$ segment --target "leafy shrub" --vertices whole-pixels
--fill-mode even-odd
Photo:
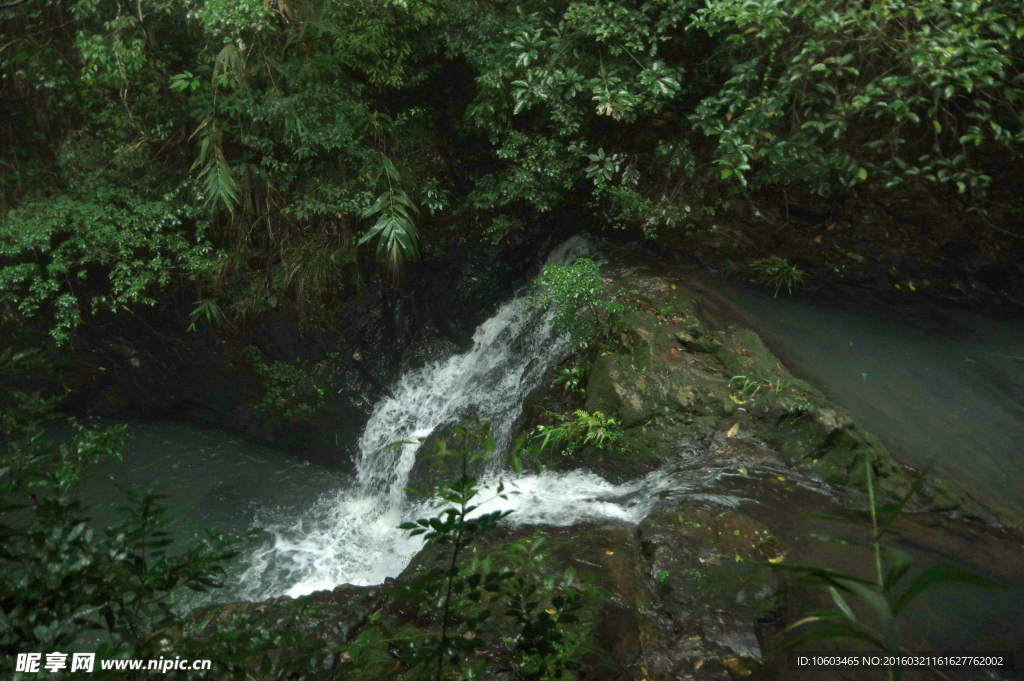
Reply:
[[[150,491],[130,492],[122,521],[104,529],[93,525],[86,505],[73,496],[84,469],[97,462],[117,457],[128,436],[123,426],[96,430],[68,420],[69,434],[59,440],[51,438],[54,401],[22,393],[14,393],[15,404],[4,410],[0,456],[0,491],[3,495],[0,528],[0,569],[5,577],[0,582],[0,669],[11,679],[17,653],[67,650],[85,635],[103,640],[96,651],[99,658],[154,658],[164,653],[158,632],[180,621],[174,609],[174,594],[181,589],[203,592],[223,586],[224,563],[238,554],[244,539],[211,531],[183,550],[173,553],[166,548],[172,543],[166,511],[159,503],[161,496]],[[0,374],[10,374],[28,359],[24,353],[5,352],[0,358]]]
[[[53,316],[50,334],[60,345],[69,341],[73,330],[82,322],[82,303],[89,311],[110,310],[133,304],[155,304],[153,294],[173,283],[193,281],[211,274],[217,261],[211,245],[203,235],[203,223],[189,224],[197,219],[196,211],[183,208],[169,197],[164,200],[148,200],[108,185],[98,189],[89,197],[62,195],[20,207],[0,219],[0,304],[26,318],[46,312]],[[96,283],[107,283],[98,290]]]
[[[572,613],[580,607],[580,597],[575,588],[575,570],[567,568],[558,587],[554,578],[540,580],[537,573],[547,557],[542,551],[543,537],[515,541],[505,551],[467,554],[472,541],[495,528],[512,511],[477,512],[481,490],[477,480],[468,474],[473,464],[493,454],[495,445],[488,426],[475,421],[469,427],[459,426],[452,431],[462,447],[450,450],[446,441],[438,441],[431,458],[443,467],[453,462],[459,478],[442,483],[437,492],[442,501],[438,515],[400,525],[413,536],[423,535],[428,544],[444,548],[436,553],[434,566],[416,575],[409,584],[399,586],[409,595],[416,596],[425,607],[435,606],[440,632],[405,642],[406,660],[428,671],[435,681],[443,679],[445,665],[456,665],[479,644],[474,642],[486,629],[495,607],[514,623],[518,633],[510,639],[527,670],[544,678],[561,678],[563,670],[573,666],[566,654],[565,639],[560,626],[577,621]],[[480,662],[467,672],[470,679],[481,678],[485,662]],[[511,492],[500,481],[494,494],[505,500]],[[522,467],[514,450],[513,469],[518,474]]]
[[[537,281],[540,290],[530,298],[533,304],[544,307],[551,306],[556,310],[552,325],[556,332],[570,334],[574,345],[581,346],[610,333],[614,316],[624,311],[626,307],[602,298],[602,284],[597,264],[586,258],[581,258],[570,266],[548,265]]]
[[[916,177],[935,186],[946,186],[967,200],[976,199],[992,181],[984,169],[986,154],[998,149],[1019,157],[1024,136],[1018,108],[1024,92],[1018,68],[1024,55],[1020,6],[998,0],[957,1],[927,0],[886,0],[868,3],[839,3],[829,0],[782,4],[767,0],[716,0],[697,10],[689,30],[702,30],[719,40],[724,50],[715,60],[727,77],[715,94],[704,99],[691,117],[694,128],[716,139],[715,161],[723,179],[762,184],[808,182],[822,195],[834,194],[836,185],[849,188],[869,182],[888,189]]]
[[[328,353],[316,361],[297,362],[291,363],[265,359],[261,350],[254,346],[245,346],[243,352],[258,376],[264,392],[253,405],[253,411],[267,415],[275,423],[299,423],[322,415],[326,409],[331,377],[336,369],[340,358],[336,353]]]

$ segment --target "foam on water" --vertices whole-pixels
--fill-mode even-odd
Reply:
[[[392,443],[419,439],[475,413],[491,424],[499,452],[506,450],[524,398],[539,386],[545,372],[564,352],[565,341],[552,336],[549,318],[513,300],[477,329],[472,350],[403,375],[390,396],[377,405],[361,437],[357,477],[352,483],[322,497],[302,516],[274,517],[272,510],[264,510],[255,523],[268,529],[273,539],[249,556],[249,566],[241,578],[241,596],[254,601],[283,594],[293,597],[345,583],[360,585],[376,584],[399,574],[423,543],[397,528],[400,523],[433,514],[436,501],[411,502],[404,494],[419,446],[415,443],[396,447]],[[722,473],[719,469],[697,469],[689,471],[658,471],[636,481],[615,485],[590,472],[544,473],[512,479],[497,469],[484,476],[478,513],[510,509],[509,523],[565,526],[598,519],[639,523],[663,494],[697,494]],[[497,497],[497,487],[504,480],[505,498]],[[707,499],[731,505],[734,499]]]
[[[273,540],[249,556],[249,567],[241,577],[243,597],[257,599],[285,593],[294,596],[342,583],[373,584],[398,574],[421,545],[396,528],[404,520],[422,513],[420,508],[406,500],[405,489],[419,446],[413,443],[394,448],[393,442],[413,442],[434,432],[440,426],[455,423],[475,413],[490,423],[500,451],[507,446],[524,397],[539,386],[546,369],[564,353],[565,340],[552,336],[549,317],[514,299],[475,331],[472,350],[404,374],[389,397],[377,404],[360,439],[356,480],[350,485],[324,496],[299,518],[274,518],[272,510],[265,510],[256,523],[270,530]]]

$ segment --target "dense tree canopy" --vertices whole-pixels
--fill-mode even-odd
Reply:
[[[795,187],[829,199],[909,190],[963,214],[985,212],[995,165],[1019,163],[1024,134],[1020,113],[1024,86],[1024,12],[1016,0],[887,0],[844,3],[833,0],[592,0],[551,2],[478,0],[76,0],[29,0],[1,10],[0,64],[0,300],[9,319],[43,313],[53,319],[57,339],[66,339],[84,311],[148,301],[160,286],[189,285],[236,318],[265,310],[287,295],[307,303],[341,287],[360,283],[370,260],[386,263],[395,277],[419,251],[419,236],[449,233],[456,238],[498,241],[522,226],[523,217],[571,203],[589,206],[599,220],[645,230],[685,229],[698,210],[726,207],[731,197],[759,200]]]

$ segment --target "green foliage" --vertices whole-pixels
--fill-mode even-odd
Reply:
[[[0,667],[12,677],[16,653],[66,650],[85,637],[102,642],[94,649],[101,658],[131,657],[142,658],[163,654],[160,631],[177,623],[173,595],[182,589],[203,592],[222,586],[223,564],[238,554],[242,538],[209,532],[186,548],[172,553],[166,511],[159,505],[160,496],[151,491],[129,492],[123,520],[105,529],[93,525],[88,508],[73,494],[85,468],[97,462],[118,457],[128,435],[122,426],[97,431],[68,420],[68,434],[60,439],[52,439],[53,401],[22,393],[14,393],[15,404],[5,410],[2,426],[3,448],[0,457],[0,493],[2,497],[0,531],[0,566],[5,578],[0,583],[0,642],[5,652]],[[18,373],[32,357],[6,350],[0,358],[0,374]]]
[[[292,363],[265,359],[261,350],[254,346],[245,346],[243,353],[260,379],[263,393],[252,406],[255,412],[266,415],[272,423],[301,423],[322,415],[327,408],[332,376],[338,367],[341,358],[335,353],[329,353],[314,361],[300,361]]]
[[[397,186],[401,180],[398,170],[390,159],[381,154],[379,158],[381,167],[379,175],[386,185],[386,191],[378,197],[376,201],[361,213],[362,217],[377,216],[377,222],[358,240],[360,245],[378,237],[377,260],[386,261],[394,277],[400,272],[404,260],[416,259],[419,254],[417,233],[412,216],[419,211],[407,193]]]
[[[206,201],[208,206],[222,205],[226,209],[233,213],[238,199],[238,187],[232,169],[224,156],[222,136],[214,117],[210,116],[201,123],[192,136],[201,135],[201,140],[198,156],[192,168],[201,168],[198,177],[205,187],[199,198]]]
[[[875,575],[864,577],[822,568],[767,562],[768,567],[796,574],[800,578],[786,589],[809,587],[824,590],[830,597],[838,609],[811,612],[792,625],[790,630],[815,623],[814,629],[793,639],[778,649],[777,653],[820,641],[844,640],[869,645],[892,655],[903,653],[901,634],[897,616],[919,596],[933,587],[953,582],[990,587],[1000,586],[988,580],[946,564],[935,564],[920,573],[907,585],[905,578],[914,568],[913,559],[906,552],[883,545],[882,540],[899,518],[906,506],[922,487],[928,472],[922,472],[900,502],[878,505],[875,498],[871,455],[866,453],[864,459],[870,517],[870,535],[867,543],[836,536],[814,535],[818,540],[870,550],[874,557]],[[873,626],[860,620],[847,601],[851,597],[863,603],[875,619]],[[846,519],[820,514],[812,514],[816,518],[850,525]],[[889,679],[899,680],[902,667],[895,665],[888,668]]]
[[[482,236],[485,241],[494,244],[498,244],[510,234],[522,229],[522,221],[506,215],[499,215],[493,219],[484,231]]]
[[[129,13],[119,3],[78,2],[70,12],[56,0],[33,0],[4,11],[0,87],[7,93],[0,123],[0,214],[8,231],[33,233],[33,212],[61,214],[77,224],[100,212],[124,229],[123,239],[152,248],[130,248],[110,259],[153,296],[153,277],[131,275],[149,268],[167,272],[170,281],[217,299],[232,319],[269,309],[267,302],[294,296],[307,319],[327,306],[326,292],[363,283],[358,246],[376,241],[374,253],[395,278],[431,229],[452,230],[454,241],[481,237],[495,244],[520,227],[508,216],[551,211],[568,203],[587,206],[600,223],[641,228],[648,237],[725,209],[733,194],[758,199],[812,191],[833,197],[885,198],[894,188],[947,200],[958,213],[992,207],[990,158],[1011,167],[1020,160],[1024,131],[1019,105],[1024,91],[1024,15],[1019,4],[1000,0],[884,0],[867,5],[823,0],[781,5],[773,0],[603,0],[503,3],[486,0],[373,0],[359,3],[139,0]],[[119,298],[99,273],[86,288],[72,276],[26,274],[40,263],[17,248],[0,284],[8,306],[53,309],[57,336],[66,341],[85,303],[69,290],[76,286],[95,300]],[[449,85],[439,74],[457,64],[469,65],[472,98],[440,114],[393,93]],[[119,202],[132,213],[164,212],[177,218],[155,241],[145,214],[121,220],[107,204]],[[224,250],[218,271],[188,271],[182,264],[202,258],[187,249]],[[312,287],[295,270],[312,253],[324,251]],[[153,198],[183,187],[164,207]],[[424,205],[434,220],[417,215]]]
[[[589,259],[581,258],[570,266],[548,265],[537,281],[540,290],[530,298],[531,303],[538,306],[554,308],[553,328],[558,333],[569,333],[575,346],[584,345],[609,333],[614,316],[626,310],[623,306],[602,298],[602,284],[596,263]]]
[[[563,366],[558,373],[557,382],[563,384],[564,389],[568,392],[581,393],[585,393],[584,385],[591,368],[589,363],[579,363],[573,366]]]
[[[715,63],[727,78],[716,94],[703,99],[691,119],[695,129],[716,139],[715,162],[724,180],[765,185],[797,181],[810,182],[822,195],[835,193],[832,183],[849,189],[867,182],[889,189],[913,178],[948,187],[967,200],[976,199],[992,180],[983,170],[984,154],[996,149],[1018,156],[1024,136],[1017,104],[1024,94],[1024,82],[1018,74],[1023,53],[1020,6],[998,0],[975,0],[959,2],[888,0],[863,4],[817,0],[784,6],[770,1],[715,0],[697,12],[691,26],[720,40],[724,50]]]
[[[617,154],[610,156],[606,156],[602,147],[597,154],[593,154],[587,155],[591,163],[586,169],[587,177],[592,179],[595,185],[606,182],[611,182],[614,176],[619,171],[623,158],[623,154]]]
[[[206,298],[196,302],[196,307],[189,316],[191,323],[189,327],[189,331],[194,331],[196,323],[201,319],[205,319],[206,323],[212,329],[223,328],[228,323],[218,302],[215,298]]]
[[[766,258],[754,262],[750,267],[756,276],[755,282],[774,287],[776,297],[781,289],[785,288],[791,295],[793,287],[806,283],[807,273],[788,263],[785,259],[776,257]]]
[[[114,310],[137,303],[154,304],[154,294],[174,282],[181,283],[207,276],[215,267],[215,256],[195,211],[176,206],[172,195],[156,201],[126,194],[111,186],[102,186],[88,197],[61,195],[25,205],[0,218],[0,304],[28,319],[46,312],[52,319],[51,335],[59,343],[66,343],[75,327],[82,323],[82,311]],[[106,286],[98,289],[97,282],[106,282]]]
[[[540,579],[538,574],[547,557],[541,550],[545,540],[539,537],[514,542],[503,552],[474,553],[467,561],[468,550],[474,540],[494,529],[511,511],[477,512],[481,488],[470,472],[474,464],[493,455],[495,444],[488,425],[475,420],[471,425],[453,429],[459,449],[449,449],[447,441],[438,441],[431,457],[442,469],[453,465],[458,478],[442,483],[436,491],[441,500],[439,514],[400,525],[413,536],[422,535],[428,544],[439,548],[433,566],[417,574],[410,583],[401,587],[425,607],[437,608],[438,634],[406,642],[405,657],[410,663],[428,671],[434,681],[446,678],[445,667],[457,667],[476,645],[474,641],[487,630],[495,610],[500,611],[515,624],[514,649],[530,672],[544,678],[561,678],[563,670],[573,665],[566,657],[562,625],[577,621],[571,613],[580,607],[580,596],[574,588],[575,572],[569,567],[557,587],[555,577]],[[497,498],[508,499],[505,483],[499,482],[495,492]],[[467,671],[470,678],[480,678],[482,663]]]
[[[535,439],[540,440],[539,450],[542,451],[550,444],[567,456],[580,449],[590,445],[601,448],[612,443],[622,435],[620,422],[612,417],[607,417],[601,412],[588,413],[584,410],[578,410],[570,417],[555,415],[558,425],[538,426]]]

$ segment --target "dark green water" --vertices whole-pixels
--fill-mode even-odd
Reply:
[[[734,320],[755,329],[789,369],[818,388],[832,401],[848,409],[902,461],[918,469],[934,464],[936,473],[953,480],[991,502],[1024,518],[1024,321],[1000,310],[988,312],[908,297],[889,301],[841,297],[773,295],[741,282],[730,281],[696,285],[732,310]]]
[[[105,526],[120,519],[117,507],[125,505],[120,485],[130,485],[138,490],[149,485],[167,497],[160,502],[168,508],[172,531],[176,540],[173,548],[188,545],[194,536],[209,528],[238,533],[302,515],[324,494],[338,487],[347,476],[318,464],[303,461],[293,455],[261,447],[244,438],[189,424],[166,422],[128,424],[133,441],[126,446],[122,461],[108,462],[89,470],[83,482],[81,493],[91,506],[93,516],[99,525]],[[236,584],[226,593],[214,596],[213,600],[232,600],[241,588]],[[186,603],[197,606],[207,598],[182,592]],[[234,580],[245,566],[240,563],[235,566]]]

